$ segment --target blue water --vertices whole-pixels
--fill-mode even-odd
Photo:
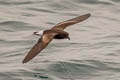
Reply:
[[[120,76],[120,0],[0,0],[0,80],[119,80]],[[40,37],[32,35],[34,31],[38,31],[46,29],[49,29],[58,23],[90,12],[92,16],[88,19],[80,23],[73,25],[65,30],[70,33],[71,40],[54,40],[37,56],[29,62],[23,65],[21,62],[27,53],[37,41]]]

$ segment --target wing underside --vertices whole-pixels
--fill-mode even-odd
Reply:
[[[21,62],[24,63],[25,63],[29,61],[33,58],[45,48],[52,40],[55,35],[52,35],[48,34],[50,35],[47,34],[45,35],[43,35],[39,40],[28,53],[25,57],[23,61]]]

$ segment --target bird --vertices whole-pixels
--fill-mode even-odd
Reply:
[[[73,18],[59,23],[54,26],[50,29],[48,29],[36,32],[33,32],[33,35],[41,36],[40,37],[38,41],[31,49],[24,58],[22,62],[22,63],[26,63],[32,59],[46,47],[53,39],[66,39],[70,40],[69,33],[63,30],[66,28],[71,25],[78,23],[87,19],[92,15],[89,13],[87,14],[86,14]]]

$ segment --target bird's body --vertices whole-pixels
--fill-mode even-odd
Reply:
[[[66,21],[59,23],[50,29],[49,29],[42,31],[38,32],[34,32],[34,35],[41,36],[39,40],[38,41],[28,53],[25,57],[23,61],[21,62],[25,63],[29,61],[33,58],[45,48],[52,40],[53,39],[66,39],[66,38],[70,40],[69,33],[63,30],[65,29],[65,28],[73,24],[75,24],[82,21],[87,19],[90,15],[91,14],[87,14],[80,16]]]
[[[45,30],[45,33],[43,34],[47,34],[48,32],[51,33],[56,33],[56,36],[55,34],[54,39],[64,39],[68,38],[69,40],[69,34],[65,31],[57,29],[51,29],[49,30]]]

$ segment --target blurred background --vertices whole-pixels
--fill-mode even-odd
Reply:
[[[120,76],[120,0],[0,0],[0,80],[119,80]],[[37,41],[40,37],[32,35],[34,31],[38,31],[46,29],[49,29],[58,23],[87,13],[91,13],[91,17],[83,22],[73,25],[65,30],[70,33],[71,40],[54,40],[37,56],[29,62],[23,65],[21,62],[27,53]]]

